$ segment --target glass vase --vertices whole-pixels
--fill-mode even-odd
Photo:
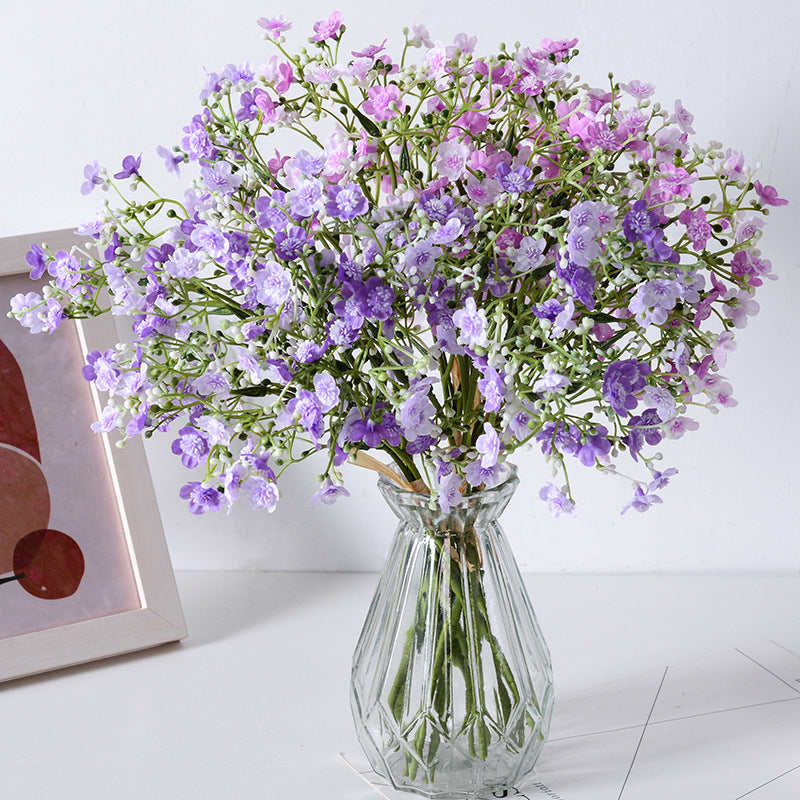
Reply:
[[[402,489],[382,476],[378,487],[400,521],[353,657],[351,702],[358,738],[373,769],[398,788],[432,798],[473,798],[511,787],[532,770],[546,739],[552,710],[553,693],[550,657],[517,566],[498,520],[519,483],[513,467],[507,480],[496,487],[464,496],[462,504],[447,513],[429,506],[430,497]]]

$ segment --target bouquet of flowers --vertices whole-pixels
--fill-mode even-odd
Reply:
[[[195,475],[180,491],[194,514],[221,509],[244,497],[256,508],[275,509],[280,475],[291,463],[322,452],[317,501],[331,503],[346,493],[340,468],[347,460],[384,472],[404,488],[427,494],[445,513],[473,489],[497,485],[508,473],[507,458],[519,447],[538,447],[558,477],[539,493],[556,514],[575,513],[567,469],[574,461],[612,474],[624,453],[639,471],[629,508],[644,511],[673,474],[652,448],[698,427],[690,409],[734,406],[731,387],[719,371],[735,346],[734,335],[758,309],[754,291],[773,274],[757,247],[768,206],[784,204],[774,188],[756,181],[738,151],[691,141],[693,116],[677,101],[668,107],[652,100],[653,86],[637,80],[592,89],[569,74],[577,42],[544,40],[538,47],[501,46],[495,55],[478,56],[475,38],[460,34],[449,47],[431,40],[423,25],[407,30],[399,59],[386,51],[386,42],[348,50],[340,13],[333,13],[296,52],[285,44],[290,24],[281,17],[258,20],[274,52],[264,63],[232,65],[208,76],[197,115],[187,124],[179,145],[157,149],[169,172],[192,171],[191,186],[170,198],[146,179],[141,156],[128,155],[111,175],[95,163],[86,167],[82,192],[110,189],[120,199],[79,230],[87,244],[68,253],[34,245],[27,256],[33,279],[52,278],[41,290],[15,296],[11,313],[34,332],[54,331],[62,320],[111,313],[132,319],[132,340],[90,355],[84,373],[108,398],[97,431],[121,430],[121,439],[171,430],[173,451]],[[367,452],[380,450],[390,467]]]

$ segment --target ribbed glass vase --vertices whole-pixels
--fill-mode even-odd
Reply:
[[[513,468],[508,479],[499,486],[465,496],[462,504],[447,513],[429,507],[428,496],[402,490],[383,476],[378,487],[400,521],[353,659],[351,705],[360,742],[374,770],[390,780],[395,788],[434,798],[471,798],[511,787],[532,770],[547,735],[553,703],[552,673],[549,654],[515,561],[497,520],[519,483]]]

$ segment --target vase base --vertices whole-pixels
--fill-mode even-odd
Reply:
[[[497,782],[487,786],[462,790],[431,787],[428,791],[424,786],[397,786],[388,775],[377,773],[362,754],[351,754],[339,753],[340,760],[376,791],[376,796],[381,796],[390,800],[399,800],[413,796],[422,797],[432,800],[493,800],[497,798],[518,796],[522,785],[533,779],[532,774],[521,776],[518,780]]]

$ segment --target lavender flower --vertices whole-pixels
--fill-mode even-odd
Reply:
[[[480,435],[476,441],[476,449],[480,457],[480,461],[481,467],[485,469],[493,467],[497,464],[502,444],[499,436],[491,424],[487,422],[484,426],[484,432]]]
[[[87,195],[91,193],[97,185],[105,188],[105,182],[101,175],[101,171],[97,161],[92,162],[94,163],[84,166],[84,181],[81,186],[81,193]]]
[[[628,510],[632,508],[641,513],[649,509],[654,504],[662,502],[661,498],[654,494],[646,492],[641,486],[637,486],[635,490],[634,495],[630,501],[624,506],[620,513],[623,514]]]
[[[532,190],[535,185],[535,181],[531,178],[532,174],[532,170],[526,165],[521,165],[512,169],[507,163],[500,163],[497,168],[496,178],[500,186],[503,190],[512,194],[518,194]]]
[[[183,466],[189,469],[196,467],[209,451],[209,444],[207,439],[201,432],[190,426],[186,426],[179,431],[179,438],[173,441],[171,449],[174,454],[180,455]]]
[[[241,174],[233,172],[233,168],[230,164],[223,162],[217,162],[210,168],[205,166],[201,168],[201,175],[204,182],[210,191],[225,195],[231,194],[238,189],[242,182],[243,178]]]
[[[216,489],[212,487],[205,487],[199,482],[194,481],[187,484],[182,487],[179,493],[181,498],[188,501],[190,512],[194,514],[201,514],[211,511],[218,511],[221,509],[223,498],[222,494]]]
[[[453,471],[446,475],[439,481],[438,492],[438,499],[439,505],[442,510],[446,514],[463,503],[463,496],[461,492],[462,481],[458,474]]]
[[[555,517],[565,516],[577,516],[577,511],[575,505],[566,495],[563,490],[559,489],[553,483],[548,483],[539,491],[539,497],[547,503],[550,511]]]
[[[345,421],[342,431],[345,441],[356,443],[362,442],[368,447],[377,447],[385,441],[392,446],[398,446],[401,441],[401,432],[393,413],[385,411],[385,404],[378,403],[374,409],[363,410],[358,408],[351,409]]]
[[[619,416],[626,416],[628,412],[637,406],[638,400],[635,395],[644,390],[646,383],[646,378],[650,373],[650,367],[646,364],[635,359],[628,359],[611,363],[607,369],[603,382],[603,395]]]
[[[98,389],[105,392],[114,392],[121,377],[121,370],[114,350],[107,350],[102,352],[95,350],[86,355],[86,365],[82,369],[82,376],[88,381],[93,381]]]
[[[114,174],[114,178],[119,180],[129,178],[139,174],[139,170],[141,166],[141,153],[136,158],[132,155],[125,156],[122,163],[122,169],[118,172]]]
[[[319,502],[329,506],[334,504],[339,497],[350,497],[349,491],[343,486],[335,484],[327,477],[318,490],[311,498],[311,505]]]
[[[292,226],[286,231],[280,231],[275,234],[274,241],[274,250],[276,255],[284,261],[292,261],[300,256],[308,241],[305,230],[299,226]]]
[[[350,220],[365,213],[368,207],[368,202],[360,187],[354,183],[349,183],[344,186],[336,186],[328,189],[328,197],[329,201],[326,206],[326,210],[332,216],[344,220]]]
[[[453,315],[453,322],[459,330],[459,341],[469,347],[484,347],[488,344],[487,331],[487,318],[483,309],[478,309],[474,298],[470,297],[466,301],[463,308],[457,310]]]

